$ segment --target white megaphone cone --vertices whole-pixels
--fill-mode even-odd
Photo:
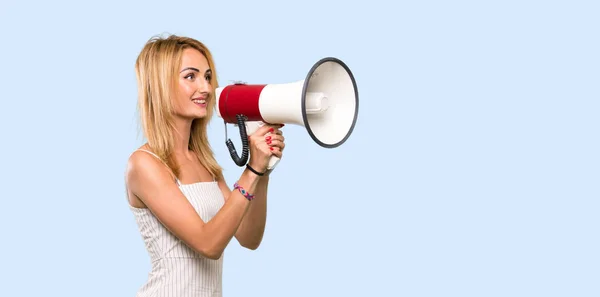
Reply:
[[[253,133],[265,123],[278,124],[289,124],[303,126],[314,141],[321,146],[327,148],[334,148],[344,143],[350,136],[356,123],[358,114],[358,91],[355,79],[347,65],[337,58],[329,57],[320,60],[314,64],[304,79],[296,82],[280,84],[253,84],[237,83],[217,88],[215,93],[217,114],[224,122],[237,125],[240,130],[243,147],[242,156],[238,155],[230,139],[226,141],[234,162],[239,166],[245,165],[248,158],[248,149],[247,136]],[[273,155],[267,169],[273,169],[280,160]]]

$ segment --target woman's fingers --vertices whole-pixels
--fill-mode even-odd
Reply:
[[[277,141],[284,142],[284,136],[279,134],[268,134],[265,136],[265,140],[268,144],[268,142]]]
[[[270,147],[271,151],[272,155],[273,155],[279,158],[282,158],[282,149],[280,147],[276,146],[272,146]]]
[[[273,141],[267,142],[268,145],[272,147],[279,148],[277,149],[283,150],[285,147],[285,143],[281,141],[275,140]]]
[[[279,129],[284,125],[277,125],[265,124],[259,128],[256,132],[251,135],[250,137],[257,147],[264,152],[266,151],[277,157],[281,158],[283,150],[285,147],[285,138],[283,135],[283,131]]]
[[[278,147],[281,149],[283,149],[285,145],[284,139],[285,141],[285,139],[283,135],[275,134],[269,134],[265,136],[265,141],[268,145]]]

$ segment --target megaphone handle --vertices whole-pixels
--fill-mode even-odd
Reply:
[[[251,135],[262,126],[266,123],[259,121],[249,121],[244,123],[247,125],[245,126],[247,135]],[[272,156],[269,161],[269,163],[267,167],[267,170],[271,170],[277,165],[280,160],[281,159],[275,156]]]
[[[231,157],[236,164],[240,167],[246,165],[249,155],[249,150],[248,135],[246,130],[245,119],[242,115],[236,115],[237,122],[242,144],[242,154],[243,155],[239,156],[231,139],[227,139],[226,144],[230,153]]]
[[[268,170],[272,170],[278,164],[280,160],[281,159],[275,156],[271,156],[270,161],[269,159],[269,164],[267,168]]]

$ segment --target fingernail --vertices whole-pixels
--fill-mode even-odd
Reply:
[[[271,144],[271,140],[269,140],[265,143],[270,144]]]
[[[271,147],[270,146],[270,150],[273,150],[275,148]]]
[[[270,132],[274,132],[274,128],[270,128],[269,130]]]
[[[266,139],[267,141],[271,139],[271,136],[267,136]]]

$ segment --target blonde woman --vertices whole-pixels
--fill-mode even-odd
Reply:
[[[172,35],[167,37],[153,37],[146,43],[138,57],[135,67],[139,92],[138,103],[143,131],[148,142],[132,153],[128,161],[126,173],[126,183],[128,200],[151,260],[152,267],[147,281],[140,289],[137,296],[222,296],[222,276],[223,252],[233,237],[244,247],[255,250],[262,241],[266,218],[267,188],[270,174],[265,172],[270,157],[274,155],[281,158],[284,147],[284,138],[279,125],[264,125],[249,138],[250,154],[248,165],[231,189],[224,179],[221,167],[217,164],[207,138],[207,125],[211,119],[215,105],[214,90],[218,87],[215,66],[211,53],[204,44],[194,39]]]

